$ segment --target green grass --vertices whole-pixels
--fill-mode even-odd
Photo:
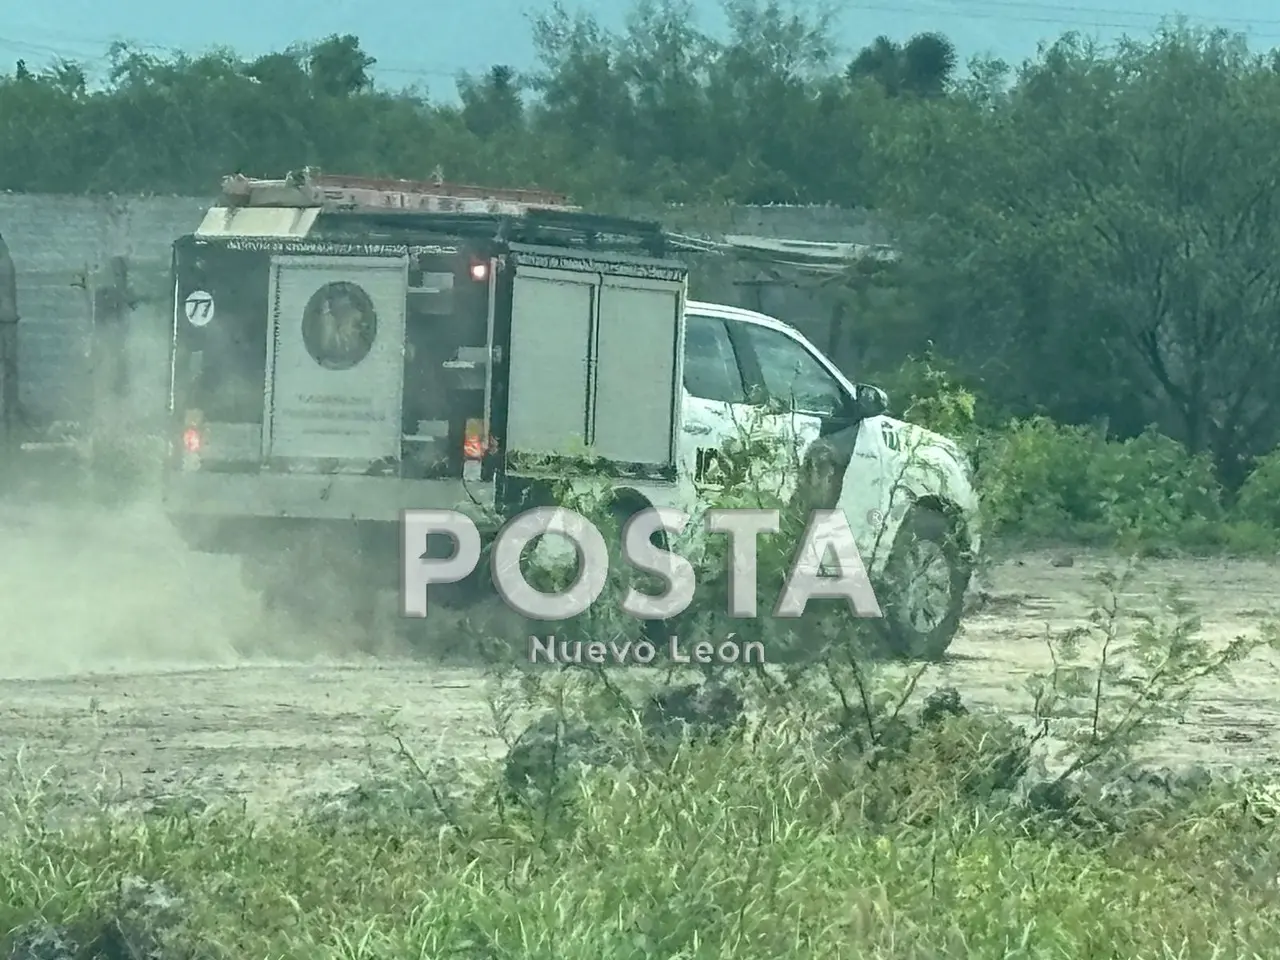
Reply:
[[[73,812],[53,776],[46,791],[23,786],[0,819],[0,930],[23,948],[34,934],[57,930],[76,950],[0,949],[9,960],[244,958],[440,958],[582,960],[937,960],[941,958],[1050,960],[1280,958],[1280,845],[1274,841],[1280,793],[1258,778],[1138,788],[1114,769],[1162,723],[1173,721],[1200,679],[1221,673],[1275,639],[1272,631],[1219,648],[1204,639],[1192,612],[1173,603],[1169,617],[1126,629],[1104,598],[1083,631],[1107,642],[1108,659],[1085,663],[1079,629],[1054,639],[1054,671],[1032,681],[1035,720],[1025,729],[991,713],[963,709],[954,690],[915,695],[918,678],[845,656],[784,671],[723,673],[753,709],[749,720],[681,741],[630,711],[655,677],[643,670],[618,683],[606,672],[498,672],[490,691],[495,731],[511,743],[511,718],[528,706],[550,708],[601,737],[611,764],[582,773],[558,761],[574,738],[555,733],[551,757],[525,763],[538,785],[517,796],[496,765],[423,767],[406,748],[403,777],[339,797],[254,818],[241,809],[175,802],[150,813]],[[1049,760],[1076,773],[1065,782],[1044,772]],[[1121,596],[1126,580],[1109,575],[1099,581]],[[165,902],[143,905],[139,890]]]
[[[920,749],[874,768],[806,751],[792,731],[719,746],[688,747],[664,762],[576,779],[552,808],[501,804],[487,791],[442,812],[417,774],[338,816],[299,809],[265,822],[227,808],[199,814],[95,816],[56,831],[39,828],[49,813],[37,803],[15,811],[0,856],[0,929],[64,923],[84,943],[115,925],[137,943],[154,943],[166,957],[449,957],[608,960],[615,958],[1184,958],[1280,956],[1280,844],[1247,803],[1245,785],[1223,784],[1116,830],[1086,829],[1029,812],[1011,795],[969,796],[957,771],[958,748],[981,754],[984,725],[972,720],[951,732],[949,750]],[[179,899],[170,916],[120,892],[124,878],[141,878]]]

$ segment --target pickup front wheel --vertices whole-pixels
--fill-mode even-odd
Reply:
[[[878,594],[884,617],[884,629],[891,654],[902,659],[935,661],[941,659],[959,630],[965,596],[973,571],[973,564],[954,523],[941,513],[928,507],[915,506],[910,511],[897,535]]]

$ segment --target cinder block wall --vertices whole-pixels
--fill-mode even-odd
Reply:
[[[131,284],[142,298],[130,325],[139,329],[135,344],[143,350],[136,363],[138,402],[142,407],[164,402],[167,360],[154,361],[155,344],[164,342],[168,311],[164,302],[171,241],[197,226],[208,201],[196,198],[103,198],[0,194],[0,227],[16,265],[20,314],[19,347],[21,399],[25,410],[39,423],[61,420],[78,421],[85,417],[90,397],[89,341],[94,287],[107,279],[104,271],[112,256],[124,256],[129,264]]]

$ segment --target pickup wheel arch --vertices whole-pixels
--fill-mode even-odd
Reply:
[[[945,518],[952,525],[952,533],[961,549],[967,554],[971,551],[967,526],[963,510],[958,504],[934,494],[928,494],[923,496],[912,498],[912,506],[917,509],[929,510]]]

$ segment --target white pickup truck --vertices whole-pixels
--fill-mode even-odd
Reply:
[[[831,497],[847,517],[873,580],[885,584],[879,591],[895,648],[902,656],[934,659],[943,654],[958,630],[965,595],[980,545],[977,497],[968,460],[953,442],[929,430],[889,417],[889,399],[875,386],[852,383],[822,352],[790,325],[758,312],[725,305],[690,301],[686,306],[681,477],[700,500],[715,483],[717,452],[748,423],[762,425],[802,462],[821,438],[827,438],[836,469]],[[795,482],[780,476],[777,490]]]
[[[622,511],[669,505],[691,511],[715,487],[717,455],[745,419],[764,420],[803,455],[821,436],[830,440],[843,477],[838,494],[873,576],[913,585],[882,601],[902,656],[938,657],[955,634],[978,540],[975,498],[964,459],[948,440],[888,417],[884,393],[850,383],[824,355],[788,325],[754,312],[687,300],[687,265],[669,254],[658,224],[585,214],[550,195],[307,175],[277,182],[230,178],[197,232],[174,244],[174,305],[171,397],[174,446],[165,476],[170,519],[196,549],[242,554],[256,586],[299,610],[320,610],[324,599],[359,607],[399,579],[400,512],[417,508],[457,508],[488,517],[543,498],[551,480],[608,481]]]

